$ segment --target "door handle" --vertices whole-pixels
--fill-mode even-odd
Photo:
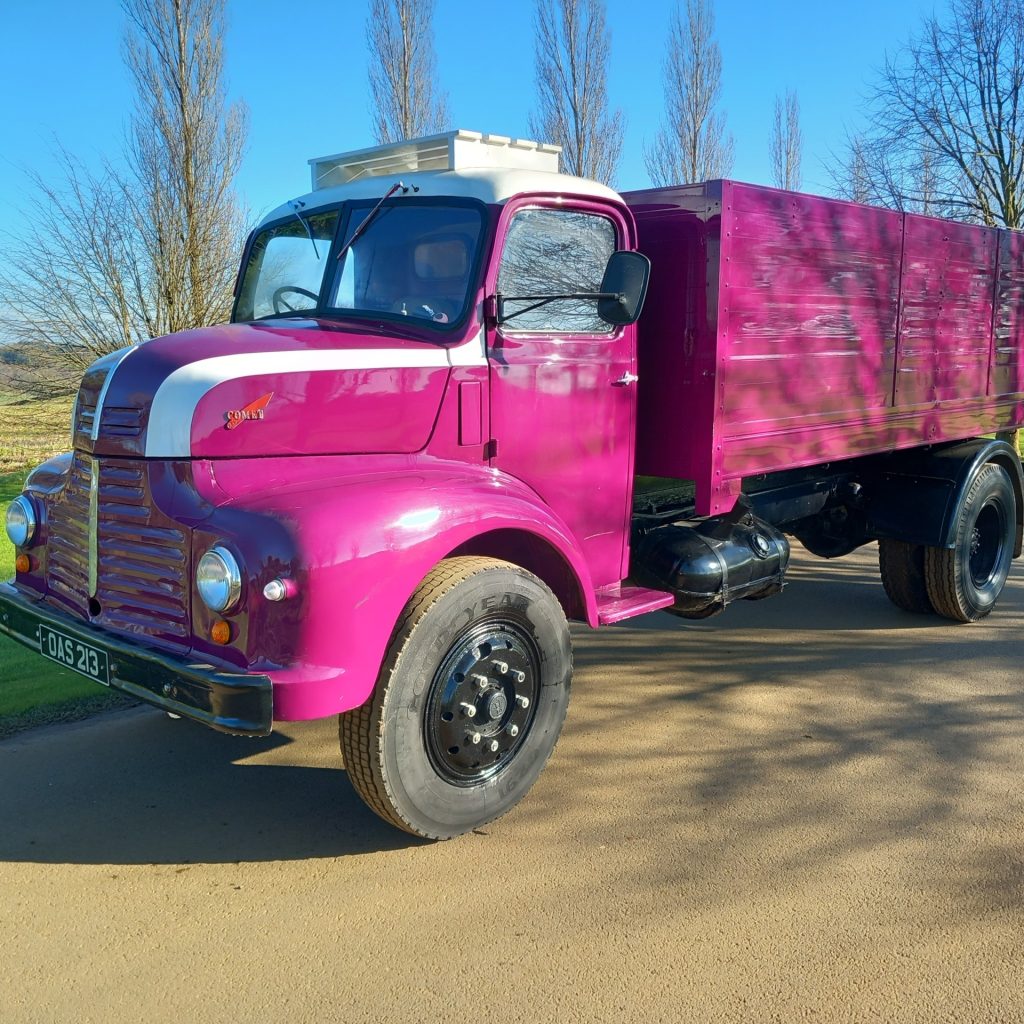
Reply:
[[[638,376],[626,370],[621,377],[611,383],[614,386],[623,387],[632,385],[638,380]]]

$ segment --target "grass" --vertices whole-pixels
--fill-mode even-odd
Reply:
[[[80,719],[97,711],[130,701],[72,672],[60,668],[21,645],[0,636],[0,738],[32,726]],[[67,449],[71,400],[64,399],[37,401],[17,401],[8,393],[0,392],[0,514],[6,511],[7,504],[20,493],[28,469],[52,455]],[[0,580],[10,579],[14,572],[14,548],[0,530]]]
[[[53,455],[69,449],[70,421],[73,397],[63,397],[44,400],[29,400],[20,398],[10,390],[0,388],[0,476],[22,473]]]

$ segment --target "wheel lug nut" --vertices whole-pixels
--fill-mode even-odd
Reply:
[[[479,744],[481,740],[481,736],[479,732],[475,733],[467,734],[465,738],[467,743],[475,745]]]
[[[499,674],[508,674],[508,663],[499,661],[495,663],[495,668]]]
[[[476,709],[475,705],[463,701],[460,706],[463,710],[466,717],[473,718],[476,714]]]
[[[526,677],[525,672],[521,671],[515,671],[513,674],[514,681],[521,684],[525,681]]]
[[[490,752],[496,752],[499,747],[499,742],[496,740],[492,740],[489,745]]]
[[[510,736],[515,737],[519,734],[519,727],[513,723],[509,725],[507,732]]]
[[[521,695],[517,695],[516,700],[520,708],[524,709],[528,708],[530,703],[529,698]]]
[[[477,688],[483,690],[491,683],[487,676],[478,673],[473,676]]]

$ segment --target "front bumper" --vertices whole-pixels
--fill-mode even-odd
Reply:
[[[132,642],[53,609],[21,593],[9,583],[0,583],[0,632],[36,651],[40,651],[39,626],[45,626],[105,651],[108,657],[110,685],[145,702],[227,733],[242,735],[268,735],[272,728],[272,683],[266,675],[221,670],[209,664],[171,656],[138,642]]]

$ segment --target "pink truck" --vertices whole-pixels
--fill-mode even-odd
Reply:
[[[245,245],[231,324],[151,340],[101,359],[83,376],[75,407],[71,451],[33,470],[5,522],[18,556],[15,579],[0,586],[0,631],[86,677],[227,733],[266,735],[274,723],[339,715],[341,749],[354,789],[384,819],[420,837],[452,838],[504,813],[526,794],[553,750],[568,704],[572,663],[568,619],[598,627],[657,609],[697,618],[783,590],[791,535],[818,556],[837,557],[877,540],[882,586],[897,608],[968,623],[991,611],[1022,544],[1022,469],[1014,445],[988,436],[1024,422],[1024,235],[724,181],[628,193],[558,173],[556,147],[464,131],[310,161],[314,190],[269,214]]]

